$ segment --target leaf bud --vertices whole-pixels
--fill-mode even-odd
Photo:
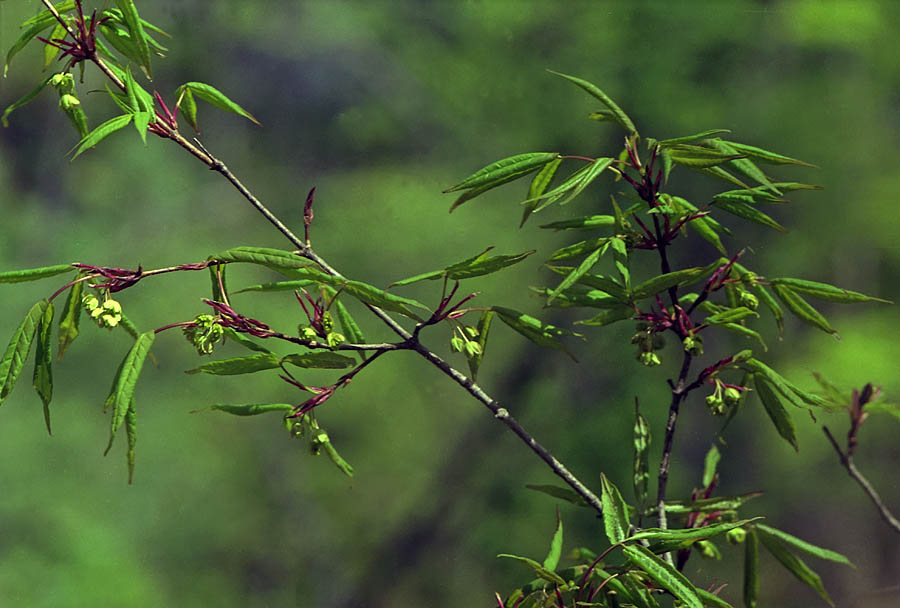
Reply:
[[[684,338],[682,345],[683,344],[684,351],[693,356],[698,356],[703,354],[703,344],[702,337],[698,335],[689,335]]]
[[[701,556],[707,559],[721,559],[721,554],[715,544],[708,540],[701,540],[694,544],[696,549],[700,552]]]
[[[733,545],[737,545],[743,543],[747,535],[747,531],[743,528],[738,528],[730,529],[726,534],[726,539],[729,543]]]
[[[753,294],[743,290],[740,294],[740,304],[745,307],[751,310],[757,310],[759,303],[758,298]]]
[[[643,352],[639,354],[639,361],[644,365],[650,367],[660,365],[661,361],[657,355],[653,352]]]

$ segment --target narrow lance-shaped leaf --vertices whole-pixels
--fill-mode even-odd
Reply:
[[[52,369],[52,352],[51,341],[54,310],[52,303],[48,301],[41,317],[37,332],[36,351],[33,375],[33,387],[42,401],[45,421],[48,433],[52,435],[50,421],[50,404],[53,392]]]
[[[539,346],[559,349],[568,353],[564,345],[557,337],[564,335],[580,336],[580,335],[543,322],[536,318],[512,309],[496,306],[491,308],[500,318],[507,325]]]
[[[730,168],[743,175],[765,186],[771,190],[776,194],[781,194],[772,184],[768,177],[748,158],[736,158],[728,163]],[[730,142],[726,142],[719,139],[711,139],[705,141],[713,148],[723,153],[738,156],[745,153],[731,145]]]
[[[706,267],[694,267],[663,274],[648,280],[634,287],[632,291],[632,297],[636,301],[653,296],[675,286],[686,286],[705,278],[713,273],[719,265],[717,261],[713,264]]]
[[[516,155],[499,160],[484,167],[466,178],[461,182],[443,191],[447,193],[465,189],[476,188],[496,182],[511,176],[520,176],[543,166],[559,157],[559,153],[537,152]]]
[[[199,133],[200,129],[197,120],[197,106],[192,93],[190,89],[182,89],[177,98],[176,109],[181,109],[181,114],[193,129]]]
[[[521,203],[526,209],[530,209],[533,213],[541,210],[560,199],[576,187],[590,169],[592,165],[588,164],[576,170],[564,179],[561,183],[551,190],[543,193],[533,199],[527,199]]]
[[[82,305],[82,297],[84,281],[79,281],[70,288],[65,302],[59,322],[58,337],[58,359],[62,359],[63,354],[77,337],[79,333],[79,327]]]
[[[620,306],[602,311],[596,315],[588,319],[575,321],[575,324],[585,325],[599,327],[605,326],[616,322],[630,319],[634,316],[635,312],[633,308],[628,306],[620,305]]]
[[[231,328],[224,328],[224,332],[227,337],[232,340],[251,351],[263,353],[270,353],[271,351],[267,348],[245,337]]]
[[[639,410],[636,402],[635,421],[633,432],[634,455],[633,466],[633,482],[635,499],[640,510],[646,502],[649,479],[649,449],[651,441],[651,434],[649,425]]]
[[[355,344],[362,344],[366,341],[362,330],[353,318],[344,304],[340,300],[336,300],[333,305],[336,317],[340,325],[342,332],[350,343]],[[361,360],[365,360],[365,352],[359,352],[358,354]]]
[[[761,496],[763,492],[755,492],[742,495],[734,496],[717,497],[692,501],[668,500],[665,506],[667,514],[674,515],[686,515],[692,513],[707,513],[719,511],[734,511],[751,499]],[[656,507],[654,504],[645,514],[650,515],[656,513]]]
[[[661,140],[658,142],[659,146],[663,148],[681,144],[689,143],[701,139],[705,139],[717,134],[730,133],[731,131],[727,129],[712,129],[691,135]]]
[[[610,544],[617,544],[627,539],[629,528],[629,521],[627,505],[615,485],[606,478],[605,474],[601,473],[601,499],[605,532]]]
[[[34,304],[14,333],[0,362],[0,403],[8,397],[20,375],[30,351],[39,324],[49,303],[46,298]]]
[[[247,356],[207,362],[195,368],[186,371],[187,374],[205,373],[215,375],[237,375],[251,373],[271,369],[278,368],[280,364],[279,358],[273,354],[269,353],[259,353]]]
[[[754,316],[759,317],[758,313],[746,307],[741,306],[727,309],[712,315],[703,320],[704,324],[714,325],[735,323],[749,316]]]
[[[152,80],[151,58],[149,46],[143,28],[143,23],[139,16],[133,0],[116,0],[116,4],[121,11],[123,19],[128,29],[132,39],[137,49],[140,60],[140,64],[148,79]]]
[[[133,114],[124,114],[110,119],[98,126],[84,137],[77,145],[72,160],[76,158],[87,149],[95,146],[101,141],[113,133],[123,128],[129,124],[133,118]]]
[[[695,587],[695,591],[704,606],[716,608],[734,608],[732,605],[717,595],[704,589]]]
[[[4,127],[9,127],[8,117],[13,111],[24,106],[36,97],[46,86],[54,75],[50,75],[28,93],[24,96],[6,108],[0,117],[0,121]]]
[[[843,564],[852,567],[853,565],[848,558],[837,552],[814,545],[785,532],[762,524],[756,524],[755,527],[763,533],[774,537],[792,547],[815,557]]]
[[[46,278],[71,271],[73,268],[71,264],[64,264],[31,269],[0,272],[0,283],[14,283],[30,281]]]
[[[276,271],[289,270],[308,267],[313,263],[291,251],[260,247],[236,247],[211,256],[209,259],[224,262],[250,263],[265,266]]]
[[[781,564],[799,580],[817,592],[829,605],[835,606],[825,589],[820,576],[798,557],[792,553],[774,536],[769,534],[762,530],[757,529],[762,544]]]
[[[198,98],[222,110],[240,115],[258,125],[260,124],[256,118],[239,105],[230,99],[219,90],[207,84],[198,82],[189,82],[182,85],[176,89],[176,96],[180,96],[183,91],[188,91]]]
[[[787,231],[784,227],[768,215],[760,211],[755,207],[746,203],[723,200],[715,200],[714,205],[724,211],[751,222],[775,229],[782,232]]]
[[[625,129],[629,134],[638,132],[631,120],[609,96],[596,86],[589,82],[579,78],[551,70],[547,70],[551,73],[561,77],[569,81],[578,86],[605,105],[609,110],[617,123]]]
[[[56,58],[58,55],[61,49],[49,44],[45,44],[44,49],[44,56],[43,69],[46,70]],[[65,38],[67,34],[66,27],[61,23],[57,23],[47,39],[52,41],[57,40],[61,40]]]
[[[594,251],[583,260],[582,263],[569,274],[563,280],[551,293],[548,297],[548,304],[552,302],[559,294],[576,283],[579,278],[587,273],[597,262],[605,249],[604,247]]]
[[[671,529],[645,528],[625,540],[629,542],[639,540],[650,540],[650,550],[658,553],[667,552],[688,547],[698,541],[716,537],[731,530],[761,519],[761,517],[736,521],[728,521],[697,528]]]
[[[694,587],[684,575],[662,559],[640,545],[629,545],[624,548],[624,553],[633,563],[644,571],[663,588],[669,591],[676,598],[681,601],[685,608],[703,608],[703,604],[698,597]]]
[[[55,18],[47,11],[45,11],[46,15],[28,25],[9,49],[6,56],[6,64],[4,67],[3,76],[6,77],[9,65],[13,57],[19,53],[30,42],[43,31],[52,27],[56,22]]]
[[[560,576],[554,572],[544,567],[541,563],[529,558],[508,554],[498,554],[497,557],[512,559],[518,561],[533,570],[536,575],[542,579],[560,585],[565,585],[566,581]]]
[[[717,446],[714,443],[707,452],[704,461],[704,467],[702,477],[702,488],[708,488],[715,477],[717,466],[721,458],[721,454]]]
[[[797,159],[744,144],[730,141],[724,143],[726,143],[740,152],[760,161],[776,165],[791,164],[813,168],[817,168],[817,166]]]
[[[480,348],[475,353],[473,356],[468,358],[468,363],[472,380],[476,381],[479,368],[482,363],[491,326],[494,317],[496,313],[492,310],[484,310],[481,315],[477,327],[478,335],[476,341]]]
[[[520,229],[533,212],[537,205],[537,201],[544,193],[555,175],[558,168],[562,162],[562,158],[557,158],[544,165],[532,180],[529,189],[527,199],[532,202],[524,205],[523,214],[520,223]]]
[[[758,375],[754,375],[754,385],[761,402],[779,434],[793,446],[795,450],[799,450],[794,424],[784,405],[784,398],[780,393],[772,389],[768,382]]]
[[[756,608],[759,591],[759,551],[758,547],[759,543],[755,528],[751,527],[748,531],[745,541],[744,576],[743,596],[745,608]]]
[[[299,353],[290,354],[283,357],[282,361],[298,367],[312,369],[343,369],[354,365],[354,361],[352,358],[335,353],[326,351],[319,352]]]
[[[601,238],[581,241],[568,246],[562,247],[551,254],[548,261],[559,261],[574,258],[582,257],[596,250],[600,250],[605,249],[611,237],[603,237]],[[571,274],[575,270],[570,268],[568,274]]]
[[[631,292],[631,280],[630,275],[627,249],[624,241],[620,238],[615,237],[610,240],[610,244],[613,250],[616,269],[619,273],[622,279],[626,291]]]
[[[266,404],[245,404],[241,405],[221,404],[214,404],[207,409],[212,410],[216,410],[239,416],[251,416],[273,412],[283,412],[295,410],[295,405],[282,403],[268,403]],[[203,410],[198,410],[193,413]]]
[[[563,205],[569,202],[579,195],[590,184],[607,168],[612,164],[613,158],[597,158],[587,168],[581,178],[575,186],[559,204]]]
[[[581,507],[590,507],[590,505],[577,493],[571,489],[566,487],[551,485],[544,485],[526,484],[526,488],[536,491]]]
[[[615,217],[608,215],[593,215],[567,220],[563,220],[542,225],[539,227],[544,229],[565,230],[571,230],[594,229],[604,227],[611,227],[615,225]]]
[[[139,335],[134,344],[124,358],[114,387],[108,400],[113,410],[112,414],[110,438],[109,443],[104,453],[108,453],[112,445],[116,432],[124,421],[128,409],[131,404],[138,379],[144,363],[156,335],[152,330]]]
[[[792,314],[805,323],[835,336],[838,332],[829,324],[825,317],[798,294],[790,288],[782,284],[773,284],[772,287],[776,295]]]
[[[757,284],[752,287],[761,303],[767,307],[773,315],[775,320],[779,338],[783,337],[784,321],[784,313],[779,303],[766,288]]]
[[[533,254],[537,250],[532,250],[517,254],[501,255],[481,258],[469,263],[453,265],[445,269],[447,278],[454,280],[461,280],[490,274],[506,268],[524,260],[529,256]]]
[[[848,303],[869,302],[892,303],[891,301],[871,296],[823,283],[793,278],[774,278],[769,281],[774,285],[782,285],[792,290],[815,298],[838,303]]]
[[[134,400],[133,397],[125,414],[125,425],[127,441],[127,446],[126,459],[128,470],[128,483],[132,484],[133,480],[135,461],[136,431],[136,424],[137,420]]]
[[[554,534],[546,557],[542,564],[548,571],[555,571],[559,563],[562,554],[563,532],[563,524],[557,509],[557,526]]]
[[[54,15],[48,10],[43,10],[25,21],[20,26],[20,28],[25,28],[42,21],[50,23],[55,21]],[[66,0],[55,4],[54,5],[54,10],[61,14],[64,14],[74,10],[76,5],[75,0]]]

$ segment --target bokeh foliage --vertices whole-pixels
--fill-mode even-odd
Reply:
[[[204,138],[279,214],[300,226],[304,194],[317,185],[316,247],[349,273],[380,285],[473,255],[489,244],[506,253],[536,248],[544,255],[562,244],[531,225],[515,232],[521,199],[502,189],[448,217],[441,188],[490,161],[524,149],[612,149],[619,131],[578,117],[598,108],[543,69],[581,74],[602,86],[643,125],[664,125],[673,136],[723,124],[746,141],[818,163],[813,180],[826,187],[777,216],[791,231],[783,237],[760,233],[751,264],[898,300],[900,214],[895,211],[900,60],[891,27],[900,14],[894,2],[730,2],[726,3],[522,2],[475,3],[290,3],[273,16],[267,3],[155,2],[142,9],[175,37],[171,57],[154,69],[160,89],[200,78],[230,92],[264,124],[262,129],[210,111],[204,117]],[[357,472],[352,484],[265,421],[187,413],[211,401],[282,401],[282,387],[270,381],[224,383],[178,373],[197,364],[191,350],[175,335],[154,344],[161,368],[144,370],[141,451],[135,487],[125,488],[119,463],[100,458],[107,430],[99,414],[111,374],[130,340],[85,330],[67,364],[58,367],[54,438],[44,433],[39,400],[20,387],[2,407],[6,491],[0,504],[5,560],[0,592],[24,606],[127,605],[318,606],[479,605],[520,579],[516,565],[492,558],[496,553],[541,554],[554,525],[553,500],[521,488],[524,482],[548,483],[550,473],[484,412],[412,355],[386,359],[319,414]],[[75,261],[147,268],[201,258],[235,244],[283,246],[274,232],[209,172],[152,138],[145,150],[123,135],[69,164],[65,155],[76,140],[50,93],[18,113],[0,139],[3,229],[0,267],[8,269]],[[601,469],[627,487],[632,394],[639,393],[648,417],[664,410],[664,372],[658,372],[656,395],[627,347],[628,327],[598,353],[578,352],[582,366],[513,337],[494,343],[480,380],[573,469],[597,485]],[[891,584],[898,548],[856,487],[844,476],[817,426],[798,419],[799,456],[769,431],[764,412],[747,410],[727,438],[732,451],[747,457],[722,460],[723,491],[765,486],[760,506],[774,524],[842,551],[861,567],[858,573],[821,569],[838,604],[892,605],[897,596],[870,593]],[[797,326],[789,348],[770,337],[771,357],[798,379],[817,369],[846,385],[875,381],[895,396],[897,307],[844,310],[828,309],[843,342]],[[122,297],[130,315],[143,330],[197,315],[208,284],[162,277],[168,291],[150,301]],[[900,504],[889,463],[897,459],[896,424],[888,420],[865,430],[858,458],[891,504]],[[541,301],[528,299],[526,286],[539,283],[538,255],[500,282],[484,281],[484,301],[511,302],[537,313]],[[685,407],[674,468],[702,461],[708,424],[701,407]],[[4,105],[30,88],[39,51],[19,55],[0,89]],[[9,336],[31,302],[46,294],[40,283],[5,297],[0,334]],[[38,2],[14,0],[0,5],[3,47]],[[771,603],[805,603],[812,597],[788,579],[770,579],[763,590]],[[592,517],[562,507],[569,539],[602,533]],[[261,316],[282,315],[289,329],[300,311],[281,311],[273,300],[252,299]],[[674,475],[671,491],[684,493],[700,481]],[[585,214],[584,200],[563,213]],[[711,581],[722,573],[703,561]]]

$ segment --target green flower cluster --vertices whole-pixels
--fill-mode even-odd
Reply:
[[[103,328],[112,328],[117,326],[122,320],[122,308],[120,303],[112,299],[106,298],[102,303],[96,295],[90,293],[84,295],[81,303],[93,321]]]
[[[194,319],[193,324],[184,327],[183,332],[186,338],[197,350],[198,354],[203,355],[212,354],[216,342],[222,339],[224,334],[224,328],[216,322],[216,317],[212,315],[204,314],[198,316]]]

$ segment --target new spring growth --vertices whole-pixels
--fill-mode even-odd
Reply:
[[[746,390],[745,387],[740,387],[726,384],[717,378],[714,379],[715,387],[714,392],[706,397],[705,402],[710,412],[714,415],[723,415],[740,401],[742,390]]]
[[[463,326],[455,328],[455,335],[451,338],[450,343],[451,349],[455,352],[463,352],[468,359],[472,359],[482,354],[482,346],[476,341],[479,335],[478,331],[475,327],[467,326]]]
[[[184,326],[182,330],[185,337],[196,349],[199,355],[207,355],[212,354],[215,344],[224,337],[224,330],[222,326],[218,324],[216,316],[205,314],[196,316],[192,324]]]
[[[701,336],[692,333],[685,337],[682,343],[684,351],[693,356],[698,356],[703,354],[703,341]]]
[[[663,336],[659,333],[653,330],[652,326],[646,323],[637,323],[638,332],[631,338],[631,343],[638,345],[637,360],[647,367],[660,365],[661,361],[654,351],[661,349],[665,343]]]
[[[725,533],[726,538],[727,542],[733,545],[737,545],[742,543],[746,540],[747,532],[744,528],[734,528]]]
[[[298,325],[298,333],[300,338],[313,342],[324,342],[330,348],[334,348],[347,341],[343,334],[333,331],[334,325],[333,317],[328,309],[331,302],[326,303],[322,297],[314,299],[305,291],[295,291],[295,296],[303,309],[310,323]],[[308,303],[311,308],[306,308]]]
[[[110,298],[106,298],[102,303],[96,295],[88,293],[84,295],[82,299],[82,305],[92,319],[100,328],[112,328],[117,326],[122,320],[122,308],[119,302]]]

